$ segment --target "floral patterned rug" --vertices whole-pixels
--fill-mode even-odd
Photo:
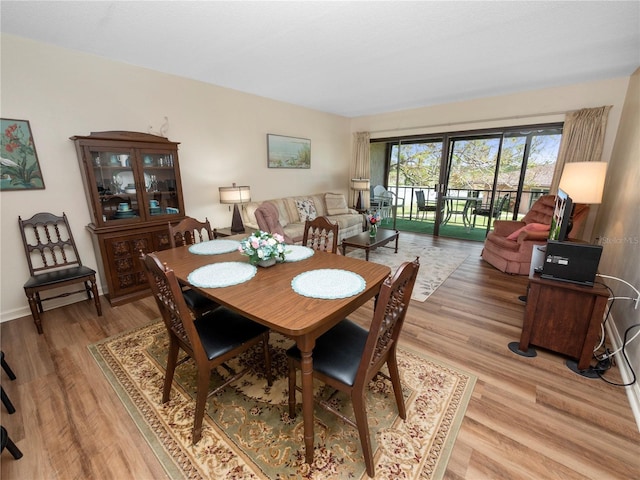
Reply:
[[[415,260],[418,256],[421,265],[412,296],[412,300],[423,302],[466,260],[469,254],[457,249],[429,246],[425,247],[420,238],[404,232],[399,233],[398,254],[394,253],[394,249],[389,247],[394,246],[395,242],[390,242],[387,247],[380,247],[370,251],[369,261],[379,263],[390,267],[393,273],[403,262]],[[361,249],[347,248],[347,256],[356,258],[365,259],[365,250]]]
[[[195,364],[190,360],[177,367],[170,400],[166,405],[160,404],[168,347],[168,337],[161,321],[88,346],[99,366],[171,478],[180,479],[367,479],[357,430],[320,408],[315,408],[315,448],[313,465],[304,462],[302,413],[293,419],[288,416],[286,350],[293,342],[275,333],[271,334],[274,382],[269,389],[263,374],[264,363],[261,349],[254,349],[228,365],[236,369],[248,364],[253,371],[208,400],[201,441],[194,446],[190,443],[195,403]],[[372,381],[367,400],[369,424],[373,444],[376,479],[438,479],[442,477],[476,380],[474,376],[403,348],[398,352],[407,413],[406,422],[399,419],[390,383],[379,375]],[[337,395],[332,401],[352,418],[352,409],[348,397]],[[221,368],[211,376],[214,383],[230,373]],[[317,384],[316,395],[327,395],[326,388]]]

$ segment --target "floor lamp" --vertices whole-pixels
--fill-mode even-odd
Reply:
[[[231,187],[219,187],[220,204],[233,204],[234,206],[231,229],[231,233],[244,233],[245,231],[241,216],[239,210],[238,205],[240,205],[251,201],[250,192],[250,186],[237,186],[234,182]]]
[[[362,191],[368,191],[370,187],[369,179],[352,179],[351,181],[352,185],[352,189],[358,192],[358,196],[356,206],[355,204],[355,209],[359,211],[364,211],[364,203],[362,197]]]

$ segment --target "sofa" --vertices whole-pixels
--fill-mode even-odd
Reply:
[[[348,207],[344,194],[327,192],[310,195],[296,196],[273,199],[245,204],[242,210],[243,224],[247,227],[284,235],[286,243],[294,244],[302,241],[306,219],[312,219],[319,216],[326,216],[330,221],[339,224],[338,244],[343,239],[361,233],[366,227],[366,219],[364,215]]]
[[[487,236],[481,256],[486,261],[497,269],[510,274],[525,275],[529,274],[532,252],[535,245],[542,245],[546,244],[555,207],[555,195],[542,195],[534,204],[526,215],[520,221],[496,220],[493,224],[493,230]],[[583,204],[575,204],[573,223],[569,238],[573,238],[579,232],[588,215],[589,207]]]

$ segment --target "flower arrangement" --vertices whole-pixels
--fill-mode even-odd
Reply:
[[[367,218],[369,222],[370,226],[369,231],[371,237],[375,237],[377,233],[378,224],[380,221],[380,217],[379,213],[374,211],[373,213],[368,215]]]
[[[251,264],[255,265],[262,261],[274,259],[277,261],[284,261],[286,245],[282,236],[276,233],[272,234],[268,232],[258,231],[247,238],[240,241],[239,251],[244,255],[248,256]]]

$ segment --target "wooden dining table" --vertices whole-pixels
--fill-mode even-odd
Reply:
[[[390,275],[390,268],[384,265],[331,253],[317,251],[310,257],[299,261],[279,263],[269,268],[258,267],[255,276],[244,283],[220,288],[210,288],[192,287],[213,300],[295,341],[301,353],[302,387],[302,402],[304,429],[305,461],[312,464],[314,439],[313,376],[313,349],[317,338],[377,294],[383,282]],[[349,271],[362,276],[366,283],[363,291],[345,298],[321,299],[300,295],[293,290],[292,281],[297,275],[317,269],[336,269]],[[236,251],[217,255],[191,254],[186,246],[156,252],[158,259],[174,271],[179,281],[189,286],[188,275],[200,267],[219,262],[248,262],[248,258]]]

